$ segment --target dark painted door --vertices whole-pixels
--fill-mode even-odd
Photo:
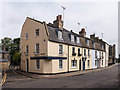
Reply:
[[[99,68],[99,61],[97,59],[97,68]]]
[[[85,70],[85,60],[83,60],[83,70]]]
[[[79,69],[81,72],[81,60],[79,60]]]
[[[26,72],[29,72],[29,62],[27,58],[26,61]]]

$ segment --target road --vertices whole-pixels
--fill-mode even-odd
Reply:
[[[15,78],[14,75],[11,71],[12,74],[9,74],[8,72],[8,80],[7,81],[4,85],[3,88],[117,88],[118,86],[118,65],[115,65],[110,68],[106,69],[105,69],[101,71],[91,72],[93,73],[88,73],[80,75],[73,76],[67,77],[55,78],[49,79],[51,78],[44,79],[46,78],[35,79],[31,79],[24,76],[17,74],[16,74]],[[9,75],[13,75],[11,76],[9,76]],[[120,76],[120,71],[119,74]],[[120,64],[119,65],[120,67]]]

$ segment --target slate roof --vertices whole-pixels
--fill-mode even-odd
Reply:
[[[63,30],[57,29],[59,28],[53,27],[55,26],[51,24],[47,24],[49,35],[49,40],[54,42],[66,44],[70,45],[77,46],[85,48],[94,49],[98,50],[103,51],[100,45],[101,44],[95,41],[96,40],[91,40],[90,38],[86,37],[82,37],[75,33],[67,30],[63,28]],[[58,39],[58,31],[61,31],[62,33],[63,40],[62,38],[62,40]],[[79,45],[76,41],[76,37],[79,37],[80,38],[80,42]],[[74,37],[74,42],[71,42],[71,35],[74,35],[75,39]],[[89,47],[87,44],[85,40],[85,39],[89,40]],[[95,43],[95,48],[92,44],[92,41],[96,42]]]
[[[47,26],[49,34],[49,40],[54,42],[67,44],[70,45],[77,46],[85,48],[96,49],[97,50],[104,51],[106,50],[102,50],[102,49],[99,42],[96,40],[86,37],[81,37],[77,34],[73,32],[69,31],[64,28],[62,29],[64,30],[61,30],[55,27],[53,24],[49,23],[48,25],[47,23]],[[75,37],[75,42],[71,42],[71,35],[70,37],[71,34],[75,36],[76,37],[80,37],[80,43],[78,43],[80,44],[76,43],[76,39]],[[61,31],[62,33],[63,40],[58,39],[57,31]],[[37,20],[27,17],[28,18],[37,22],[42,23],[44,23]],[[90,40],[89,41],[89,47],[87,44],[85,40],[86,39]],[[96,42],[95,43],[95,48],[92,44],[92,41]],[[103,44],[107,43],[103,41],[102,41]],[[105,48],[105,45],[104,46]]]

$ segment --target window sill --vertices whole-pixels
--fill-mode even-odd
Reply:
[[[70,67],[73,69],[78,68],[76,67]]]
[[[63,68],[59,68],[59,70],[63,70]]]
[[[41,70],[36,68],[37,72],[38,71]]]

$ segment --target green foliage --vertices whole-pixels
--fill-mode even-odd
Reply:
[[[12,59],[13,61],[13,65],[19,65],[20,64],[21,56],[19,52],[15,52]]]
[[[2,50],[9,51],[10,50],[10,46],[12,42],[12,39],[7,37],[3,38],[5,39],[1,39],[1,44]]]
[[[20,63],[20,57],[21,57],[19,52],[20,38],[16,38],[12,40],[11,38],[6,37],[3,39],[1,39],[1,46],[2,50],[9,51],[11,59],[10,61],[12,65],[19,65]]]

